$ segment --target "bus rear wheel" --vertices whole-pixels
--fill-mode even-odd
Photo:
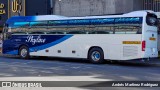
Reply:
[[[20,58],[24,59],[28,59],[29,57],[29,50],[27,46],[22,46],[21,48],[20,46],[19,53]]]
[[[91,62],[95,64],[100,64],[104,63],[104,54],[102,49],[98,48],[92,48],[89,52],[89,56],[88,57]]]

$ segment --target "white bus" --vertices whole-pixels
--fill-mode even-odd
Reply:
[[[5,25],[3,32],[3,54],[19,55],[23,59],[29,58],[31,56],[47,56],[52,57],[75,58],[82,58],[90,60],[93,63],[102,63],[106,60],[130,60],[144,58],[153,58],[158,57],[157,42],[157,17],[153,11],[136,11],[120,15],[98,16],[74,17],[69,17],[53,15],[31,16],[15,16],[8,19]]]

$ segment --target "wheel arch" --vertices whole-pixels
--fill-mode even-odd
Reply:
[[[89,59],[89,54],[90,50],[94,49],[92,48],[97,48],[102,50],[103,54],[104,54],[104,53],[103,49],[99,46],[93,46],[89,48],[87,56],[87,59]]]
[[[25,44],[21,44],[18,48],[18,55],[20,53],[20,49],[23,45],[24,46],[28,47],[29,50],[29,46]]]

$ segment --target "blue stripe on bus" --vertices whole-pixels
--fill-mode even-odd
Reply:
[[[62,38],[48,44],[46,44],[44,45],[31,48],[30,47],[30,52],[34,52],[36,50],[41,51],[39,50],[44,50],[45,49],[56,45],[68,39],[74,35],[67,35]]]
[[[53,42],[40,46],[38,46],[30,48],[29,49],[30,52],[35,52],[35,50],[40,51],[40,50],[44,50],[45,49],[56,45],[61,43],[66,40],[72,37],[74,35],[67,35]],[[13,50],[15,51],[6,52],[6,54],[17,55],[18,55],[18,50]]]
[[[14,50],[14,51],[7,52],[4,54],[16,55],[18,55],[18,50]]]
[[[17,21],[18,22],[25,22],[36,21],[36,16],[24,16],[26,17],[22,16],[14,16],[12,17],[6,21],[9,22],[13,22]]]

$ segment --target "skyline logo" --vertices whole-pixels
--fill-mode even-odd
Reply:
[[[37,43],[45,43],[46,39],[42,39],[40,35],[35,37],[31,35],[29,37],[28,35],[26,42],[29,42],[33,44],[31,45],[35,45]]]

